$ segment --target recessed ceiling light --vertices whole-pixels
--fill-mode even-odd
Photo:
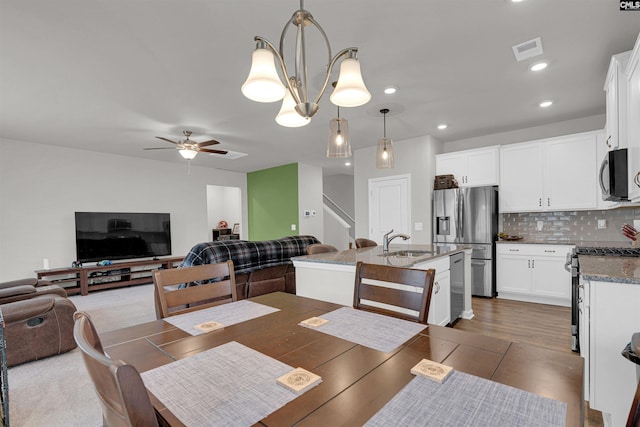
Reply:
[[[345,162],[345,166],[350,166],[351,164],[351,162]]]
[[[553,103],[553,101],[548,100],[546,101],[540,102],[539,107],[544,108],[551,106]]]
[[[511,0],[511,2],[516,3],[524,1],[525,0]]]
[[[548,63],[546,62],[540,62],[532,65],[530,68],[531,71],[539,71],[545,69],[548,65]]]
[[[439,124],[437,127],[437,129],[442,130],[446,129],[448,126],[449,125],[442,123],[444,124]]]
[[[397,89],[397,87],[393,86],[389,86],[384,89],[384,93],[387,94],[392,94],[396,93]]]

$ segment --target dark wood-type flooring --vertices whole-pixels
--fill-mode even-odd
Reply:
[[[474,313],[474,318],[470,320],[460,319],[455,323],[454,328],[482,334],[511,341],[526,343],[579,356],[571,351],[571,317],[570,308],[522,302],[493,298],[493,299],[473,297],[472,305]],[[586,401],[584,426],[597,427],[604,426],[600,411],[591,410]]]

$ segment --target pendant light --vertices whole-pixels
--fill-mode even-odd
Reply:
[[[338,105],[337,110],[337,118],[331,119],[329,137],[327,148],[327,158],[346,158],[351,157],[352,153],[350,143],[349,128],[348,121],[345,119],[340,117],[340,108]],[[338,82],[333,82],[332,84],[335,89]]]
[[[349,129],[348,121],[345,119],[340,117],[340,107],[336,107],[338,112],[337,117],[330,121],[330,127],[329,138],[327,148],[327,158],[346,158],[351,157],[352,153],[350,144]]]
[[[383,137],[379,139],[377,144],[376,159],[376,168],[380,169],[389,168],[395,168],[395,163],[393,149],[393,143],[392,139],[386,137],[386,115],[389,111],[389,109],[381,109],[380,111],[383,115],[384,130]]]

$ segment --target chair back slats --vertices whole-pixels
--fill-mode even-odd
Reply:
[[[356,266],[356,273],[354,291],[354,308],[377,312],[423,323],[427,322],[435,274],[435,270],[431,269],[427,270],[404,268],[358,262]],[[418,312],[418,316],[395,311],[391,308],[381,308],[367,303],[367,301],[380,303]],[[415,289],[406,289],[406,285]]]
[[[112,360],[105,354],[98,335],[89,316],[83,312],[75,312],[74,338],[82,354],[85,365],[94,385],[102,409],[104,425],[119,427],[139,427],[148,426],[153,427],[158,425],[154,410],[148,394],[140,375],[134,367],[119,360]]]
[[[231,260],[221,263],[200,265],[193,267],[158,270],[154,271],[153,277],[156,295],[160,303],[162,318],[222,304],[238,300],[233,265]],[[216,280],[208,283],[211,280]]]

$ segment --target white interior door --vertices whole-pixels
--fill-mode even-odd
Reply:
[[[411,209],[410,204],[410,175],[400,175],[382,178],[369,179],[369,238],[381,244],[383,235],[393,229],[395,233],[403,233],[410,234],[410,225],[411,221],[410,216]]]

